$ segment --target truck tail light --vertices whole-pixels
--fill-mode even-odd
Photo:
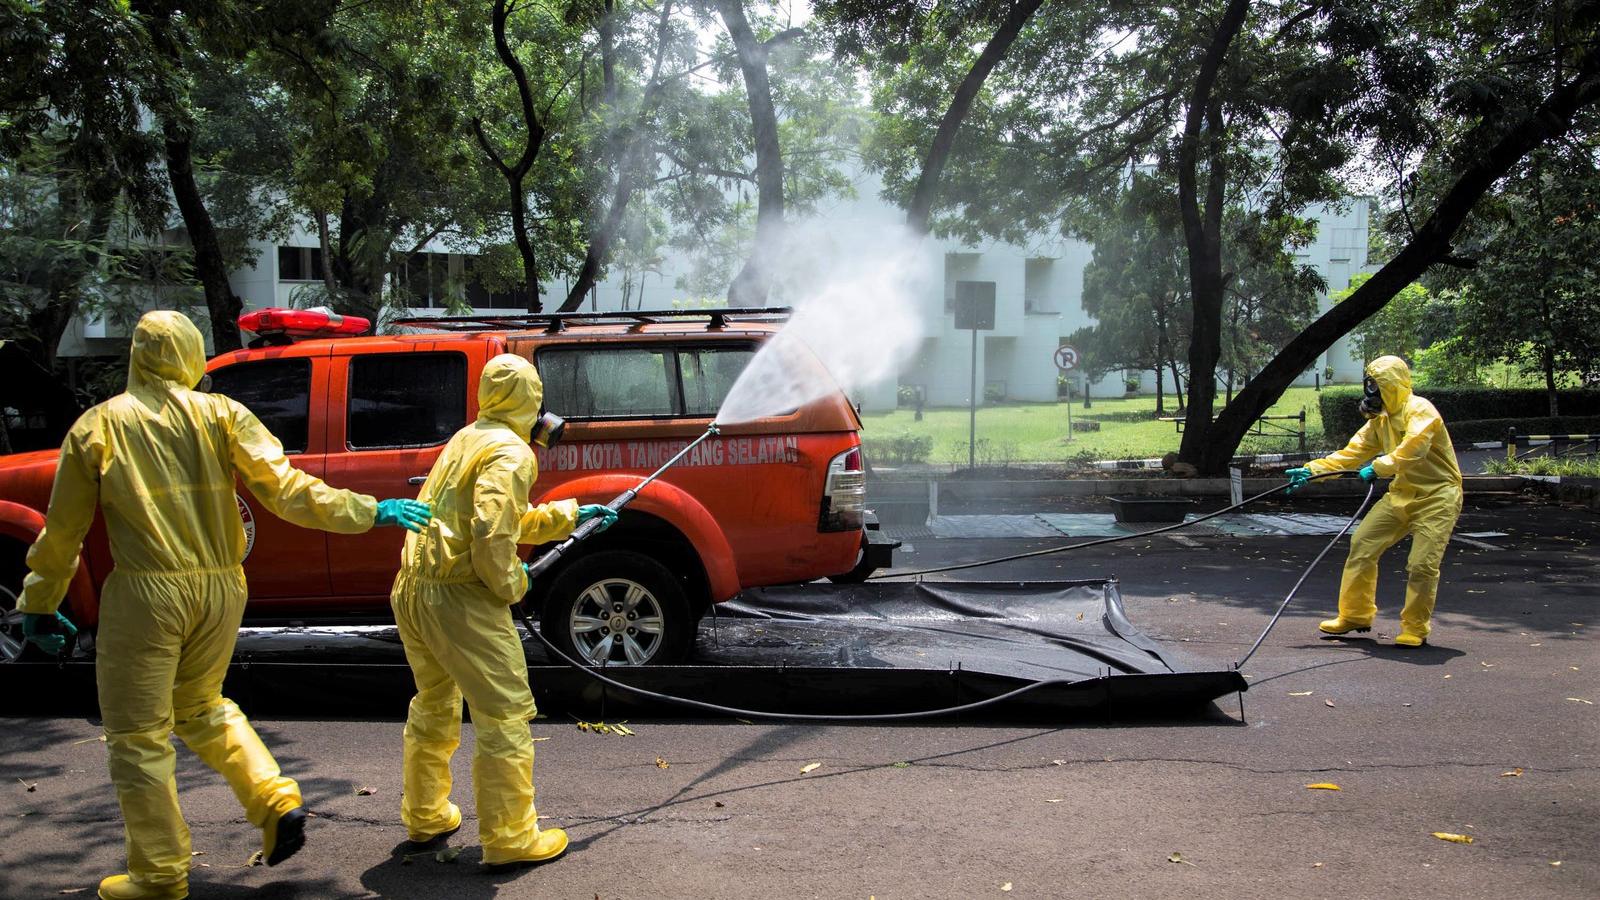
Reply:
[[[818,531],[829,532],[860,530],[864,522],[866,487],[861,448],[857,446],[835,456],[829,463],[827,472]]]

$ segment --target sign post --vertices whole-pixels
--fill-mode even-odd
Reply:
[[[957,281],[955,285],[954,326],[957,330],[971,330],[971,376],[969,386],[969,468],[975,468],[975,421],[977,401],[976,352],[978,331],[995,330],[995,282]]]
[[[1070,345],[1060,345],[1054,353],[1054,361],[1060,372],[1069,373],[1078,365],[1079,357],[1078,351]],[[1072,399],[1070,395],[1070,380],[1067,408],[1067,443],[1074,439],[1071,413],[1072,407]]]

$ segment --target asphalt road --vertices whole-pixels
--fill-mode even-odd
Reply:
[[[1600,555],[1600,515],[1538,503],[1476,499],[1459,530],[1509,533],[1449,551],[1431,646],[1413,652],[1393,648],[1405,543],[1386,558],[1374,639],[1320,640],[1314,623],[1331,612],[1343,547],[1315,574],[1250,666],[1243,720],[1232,699],[1190,717],[1154,722],[856,727],[773,726],[685,719],[632,720],[633,738],[580,732],[570,721],[536,721],[541,810],[574,837],[568,857],[535,869],[490,874],[478,865],[470,785],[470,725],[457,760],[457,797],[468,817],[453,863],[412,851],[398,822],[401,709],[374,710],[376,721],[320,721],[311,697],[303,719],[256,721],[314,811],[307,850],[279,868],[243,867],[259,839],[220,780],[180,749],[180,783],[197,853],[194,898],[474,898],[1025,897],[1584,897],[1600,897],[1600,705],[1600,613],[1594,587]],[[1120,577],[1130,617],[1147,632],[1198,657],[1238,659],[1325,538],[1211,536],[1181,542],[1164,536],[987,571],[992,578]],[[93,720],[0,719],[0,751],[10,792],[0,824],[0,898],[91,895],[99,877],[122,870],[122,831]],[[910,568],[1046,547],[1047,541],[922,541],[903,560]],[[1434,831],[1471,835],[1471,846],[1438,840]],[[1338,513],[1338,503],[1299,507]]]

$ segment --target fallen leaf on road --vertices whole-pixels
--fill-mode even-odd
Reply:
[[[1567,700],[1581,703],[1587,705],[1594,705],[1593,701],[1582,698],[1574,697],[1568,697]]]
[[[1553,867],[1559,867],[1562,865],[1562,861],[1556,860],[1558,861],[1551,861],[1550,864]]]
[[[1067,764],[1067,761],[1062,759],[1054,759],[1051,764],[1058,766],[1062,766]]]
[[[1501,773],[1499,777],[1519,777],[1524,774],[1524,770],[1521,766]]]
[[[1341,787],[1334,783],[1315,783],[1305,785],[1306,789],[1317,790],[1342,791]]]
[[[1448,674],[1447,674],[1443,676],[1444,679],[1448,679],[1452,678],[1452,675]]]
[[[105,742],[106,739],[104,734],[103,734],[95,738],[85,739],[73,742],[73,745],[78,745],[93,742]]]
[[[1312,864],[1312,868],[1321,868],[1325,865],[1321,862],[1317,862]]]
[[[263,865],[264,861],[264,850],[256,850],[247,860],[245,867],[253,867]]]
[[[373,795],[377,792],[373,787],[363,786],[356,789],[355,795],[360,796],[368,796]]]
[[[893,767],[898,769],[909,768],[912,764],[908,761],[898,761],[892,764]]]
[[[457,847],[448,847],[438,851],[435,855],[435,861],[442,863],[455,863],[461,852],[461,848]]]
[[[31,783],[19,777],[17,780],[26,787],[26,792],[36,792],[37,783]]]
[[[1487,592],[1482,590],[1468,589],[1465,593],[1474,594],[1482,594]]]
[[[1308,696],[1312,695],[1315,691],[1304,691],[1300,692],[1289,692],[1288,695],[1298,697],[1304,696]]]
[[[1012,891],[1013,887],[1012,882],[1006,882],[1000,886],[1000,891],[1004,892],[1008,892]]]
[[[721,801],[714,801],[714,808],[724,808],[725,804]]]
[[[78,888],[64,889],[57,892],[63,895],[76,894],[88,890],[87,886]],[[1559,865],[1559,863],[1553,863],[1553,865]]]
[[[801,775],[807,774],[819,768],[821,764],[817,762],[813,762],[806,765],[801,768],[800,773]]]
[[[1324,703],[1328,707],[1333,707],[1335,706],[1334,702],[1330,699],[1325,699]]]
[[[1050,803],[1057,803],[1064,802],[1064,799],[1056,798],[1058,799],[1047,799],[1043,802]]]
[[[1491,663],[1485,662],[1480,662],[1480,665],[1485,668],[1492,668],[1496,665]]]
[[[1472,836],[1460,834],[1443,832],[1431,832],[1432,836],[1444,841],[1462,844],[1471,844],[1475,842]]]
[[[1168,860],[1171,863],[1180,864],[1184,864],[1197,867],[1197,865],[1183,858],[1180,852],[1174,851],[1169,855]]]
[[[531,739],[534,742],[539,742],[551,740],[551,738],[547,737],[535,737]]]
[[[670,767],[670,763],[660,756],[658,756],[655,762],[656,766],[661,769],[666,769]]]

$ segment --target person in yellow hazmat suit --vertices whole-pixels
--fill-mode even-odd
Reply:
[[[59,605],[77,569],[81,545],[99,507],[104,515],[114,566],[102,587],[95,671],[111,774],[125,823],[128,873],[103,879],[98,895],[106,900],[185,898],[191,861],[190,835],[179,809],[174,772],[174,732],[205,763],[223,775],[254,825],[263,830],[263,860],[275,866],[303,846],[305,814],[299,787],[282,772],[238,707],[220,694],[248,595],[242,565],[246,540],[235,497],[235,475],[269,511],[296,525],[354,534],[384,523],[419,529],[429,516],[427,505],[411,500],[384,500],[330,486],[290,465],[279,442],[247,408],[226,397],[193,391],[204,375],[203,338],[191,321],[178,312],[158,311],[144,315],[134,330],[126,391],[85,412],[70,430],[62,447],[45,526],[26,556],[30,571],[17,605],[36,644],[59,653],[65,638],[39,627],[59,620]]]
[[[541,863],[563,854],[569,841],[563,829],[538,827],[532,776],[534,747],[528,723],[536,716],[523,648],[509,607],[524,596],[530,584],[516,546],[564,539],[582,522],[599,515],[608,528],[618,514],[607,507],[566,500],[531,507],[530,494],[538,472],[529,436],[540,411],[544,388],[535,368],[526,358],[504,353],[488,361],[480,376],[477,419],[454,435],[435,462],[418,496],[432,505],[434,518],[425,530],[407,537],[390,600],[418,690],[410,703],[404,731],[401,816],[410,840],[423,844],[456,832],[462,823],[461,809],[449,799],[452,783],[449,760],[459,745],[463,696],[470,710],[475,731],[474,792],[484,864]]]
[[[1413,539],[1407,562],[1408,579],[1397,646],[1420,647],[1430,634],[1442,559],[1463,503],[1463,483],[1453,446],[1439,413],[1431,402],[1412,393],[1410,370],[1401,358],[1383,355],[1366,366],[1361,411],[1369,419],[1344,449],[1287,473],[1293,489],[1319,474],[1355,470],[1369,483],[1380,477],[1393,479],[1388,491],[1368,512],[1354,534],[1341,582],[1338,617],[1320,623],[1320,630],[1328,634],[1369,631],[1376,614],[1377,562],[1383,553],[1410,533]]]

